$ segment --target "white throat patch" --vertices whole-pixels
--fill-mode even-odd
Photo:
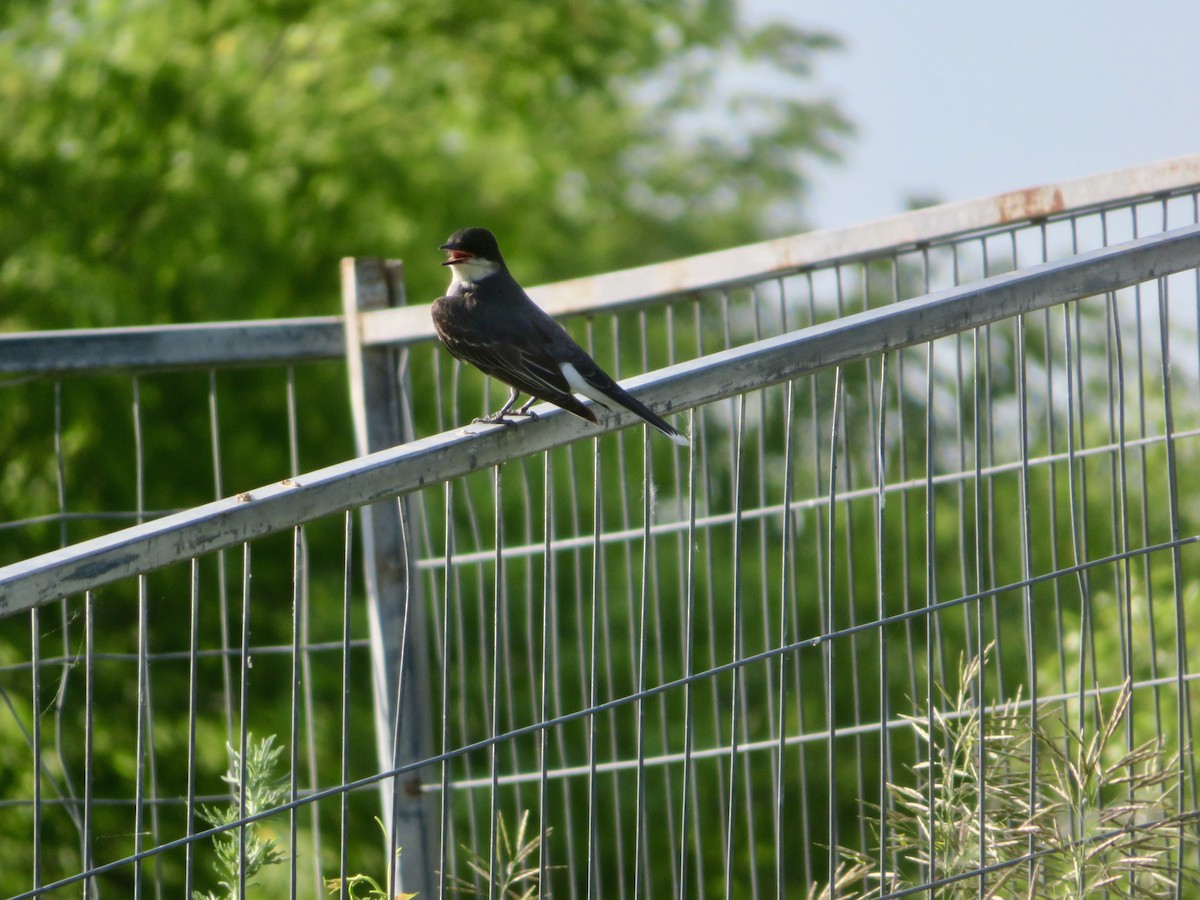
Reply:
[[[451,266],[452,284],[474,284],[499,271],[499,264],[493,261],[476,257]]]

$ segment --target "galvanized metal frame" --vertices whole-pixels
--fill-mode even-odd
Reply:
[[[518,426],[476,426],[413,441],[349,461],[75,545],[0,569],[0,617],[148,571],[174,560],[232,547],[331,513],[372,503],[596,435],[596,427],[545,404],[534,408],[539,420]],[[1190,269],[1200,252],[1200,226],[1191,226],[1085,254],[1064,262],[1031,267],[889,307],[853,314],[828,323],[718,353],[627,380],[624,385],[643,402],[670,413],[733,397],[826,368],[926,342],[1083,297],[1106,293]],[[637,425],[637,416],[619,411],[600,416],[601,433]]]
[[[1180,556],[1198,537],[1182,532],[1176,499],[1180,476],[1177,474],[1176,444],[1197,436],[1191,428],[1182,431],[1173,423],[1176,401],[1170,395],[1172,360],[1166,286],[1169,274],[1194,269],[1200,256],[1200,225],[1092,252],[1066,262],[1051,262],[920,299],[868,310],[795,333],[730,348],[628,382],[645,400],[671,410],[690,409],[689,421],[694,434],[705,409],[735,397],[731,420],[733,472],[762,471],[763,446],[751,440],[747,417],[757,405],[747,392],[784,384],[788,422],[783,503],[742,502],[745,486],[734,491],[735,505],[728,511],[707,515],[697,508],[697,480],[705,475],[696,471],[699,451],[672,460],[677,479],[692,485],[683,517],[667,522],[653,521],[654,482],[647,476],[651,451],[656,449],[641,435],[636,454],[642,458],[642,506],[640,516],[625,511],[616,527],[604,519],[598,502],[593,503],[594,522],[574,536],[555,532],[548,503],[544,509],[541,534],[528,526],[524,534],[507,534],[499,509],[511,503],[529,503],[501,481],[498,467],[501,462],[564,446],[579,438],[621,429],[635,423],[609,416],[598,429],[548,410],[543,420],[514,428],[469,428],[474,434],[443,434],[407,446],[370,454],[369,457],[303,475],[165,519],[135,526],[117,534],[0,569],[0,610],[5,614],[30,609],[36,635],[39,608],[54,597],[86,591],[84,659],[90,713],[92,673],[98,658],[91,636],[95,601],[92,590],[152,569],[170,559],[192,559],[193,578],[198,555],[242,544],[248,561],[252,540],[271,531],[294,529],[294,552],[298,561],[303,556],[305,522],[338,515],[339,511],[413,491],[428,494],[428,485],[443,482],[446,528],[443,540],[434,540],[417,514],[396,516],[396,523],[409,522],[409,530],[397,536],[393,530],[386,549],[406,548],[401,555],[406,563],[420,555],[420,562],[399,579],[410,587],[436,583],[444,572],[441,640],[448,640],[454,627],[452,571],[477,564],[490,565],[494,571],[487,737],[469,742],[452,740],[448,684],[442,680],[442,748],[438,754],[422,749],[366,778],[352,778],[344,764],[338,786],[302,789],[297,782],[298,725],[294,725],[291,800],[281,808],[291,811],[293,844],[297,835],[296,812],[323,799],[341,799],[343,830],[341,875],[346,876],[347,792],[377,783],[400,783],[422,771],[423,804],[435,791],[441,804],[441,835],[430,834],[432,850],[442,861],[442,875],[425,883],[432,897],[446,885],[445,861],[458,851],[453,850],[456,831],[449,815],[452,794],[483,788],[488,819],[485,824],[470,820],[473,846],[489,848],[492,866],[496,864],[498,813],[508,805],[507,792],[521,783],[538,783],[540,821],[547,821],[552,783],[566,785],[577,776],[586,778],[588,829],[585,836],[561,835],[571,867],[589,867],[583,889],[588,895],[647,891],[646,867],[651,860],[644,797],[652,772],[671,780],[671,764],[682,763],[683,793],[667,788],[678,799],[679,816],[669,826],[673,891],[677,896],[687,895],[689,887],[705,882],[695,841],[701,828],[716,827],[700,817],[695,766],[717,758],[727,762],[726,774],[718,781],[726,892],[733,890],[735,841],[742,839],[744,828],[753,834],[756,815],[752,810],[748,780],[752,754],[765,753],[772,762],[775,784],[769,829],[773,829],[777,849],[788,808],[782,778],[784,752],[821,744],[826,766],[849,741],[861,742],[876,734],[882,760],[890,761],[887,742],[909,725],[886,707],[874,722],[855,714],[856,724],[848,727],[832,717],[837,660],[844,659],[854,640],[890,628],[908,628],[913,623],[938,622],[939,616],[953,608],[973,609],[975,648],[982,647],[987,604],[1007,591],[1020,591],[1027,611],[1031,610],[1032,591],[1041,584],[1055,584],[1064,576],[1075,577],[1085,586],[1094,573],[1123,567],[1125,603],[1130,602],[1130,574],[1139,560],[1149,561],[1154,554],[1170,555],[1174,580],[1174,610],[1182,616]],[[976,440],[968,441],[961,431],[953,439],[958,444],[959,465],[940,471],[926,464],[922,474],[894,479],[883,478],[885,441],[920,427],[927,435],[926,452],[931,453],[939,434],[950,447],[953,441],[939,430],[934,404],[934,341],[955,334],[972,335],[976,372],[991,372],[993,347],[986,328],[1015,314],[1022,318],[1043,309],[1048,321],[1052,307],[1062,306],[1067,369],[1072,369],[1072,329],[1080,326],[1065,303],[1086,296],[1113,297],[1123,286],[1157,297],[1157,315],[1153,323],[1164,352],[1159,360],[1143,360],[1142,313],[1135,318],[1138,380],[1145,378],[1147,367],[1158,366],[1166,389],[1162,399],[1163,415],[1169,421],[1161,436],[1141,429],[1126,433],[1126,390],[1116,385],[1110,391],[1109,422],[1120,424],[1107,443],[1087,445],[1084,434],[1068,430],[1066,450],[1052,445],[1052,453],[1033,456],[1027,432],[1037,426],[1020,403],[1021,452],[1013,459],[971,459],[963,452],[967,444],[991,447],[991,442],[980,442],[980,432],[997,426],[992,418],[991,378],[967,384],[960,373],[955,390],[970,397],[979,414],[972,417]],[[743,639],[741,619],[731,622],[732,656],[726,663],[713,658],[693,660],[692,628],[695,614],[703,616],[703,609],[689,605],[685,612],[688,657],[681,677],[647,682],[647,619],[662,613],[658,600],[648,605],[655,570],[649,565],[650,546],[681,535],[681,547],[695,548],[715,526],[727,524],[749,540],[750,530],[783,511],[785,543],[794,519],[790,512],[809,509],[825,517],[819,532],[824,564],[817,581],[824,624],[816,637],[802,637],[790,631],[786,614],[780,617],[777,642],[757,650],[739,643]],[[1135,539],[1129,534],[1129,515],[1114,522],[1114,534],[1122,536],[1114,553],[1089,559],[1079,551],[1088,545],[1074,522],[1075,561],[1058,561],[1050,574],[1034,574],[1027,569],[1017,582],[987,583],[982,556],[994,551],[996,523],[986,517],[995,514],[981,494],[990,490],[995,478],[1014,471],[1026,486],[1040,471],[1052,478],[1064,463],[1072,474],[1066,481],[1072,493],[1071,513],[1085,500],[1075,495],[1087,477],[1086,462],[1091,459],[1119,462],[1119,481],[1114,473],[1113,494],[1124,504],[1136,493],[1126,488],[1126,483],[1141,480],[1140,501],[1146,503],[1149,483],[1145,451],[1162,446],[1167,452],[1171,535],[1157,542],[1145,531]],[[936,489],[974,487],[973,523],[960,527],[960,536],[973,530],[978,582],[963,585],[945,600],[934,581],[936,566],[927,546],[923,566],[929,588],[925,599],[912,598],[901,613],[886,610],[882,581],[874,589],[879,603],[874,620],[856,622],[837,601],[841,594],[837,571],[839,553],[855,553],[841,532],[845,516],[854,514],[849,504],[866,500],[876,516],[876,546],[872,548],[882,573],[888,555],[918,564],[921,553],[884,547],[882,523],[890,496],[907,505],[918,487],[930,498]],[[640,577],[628,582],[638,590],[631,609],[638,636],[634,686],[627,693],[607,699],[600,687],[613,677],[612,658],[603,655],[611,645],[608,620],[593,611],[582,634],[588,696],[578,710],[555,705],[553,684],[546,680],[554,663],[553,654],[562,652],[548,638],[556,615],[548,585],[561,554],[585,554],[593,604],[604,598],[605,567],[601,563],[611,551],[629,553],[630,541],[642,540]],[[543,632],[541,651],[541,687],[536,716],[530,725],[506,722],[514,701],[505,697],[505,669],[501,657],[512,638],[508,636],[508,596],[499,575],[506,567],[541,554],[546,587],[540,598]],[[597,819],[603,779],[611,776],[614,787],[620,772],[632,772],[636,786],[630,808],[635,810],[633,843],[622,851],[620,833],[609,836],[618,843],[617,852],[632,861],[632,880],[599,867],[598,842],[606,839],[605,824]],[[857,362],[865,359],[877,472],[861,484],[847,470],[852,461],[846,441],[844,379]],[[824,729],[805,728],[790,735],[785,727],[790,712],[784,697],[798,698],[804,712],[798,668],[785,665],[792,655],[815,644],[824,649]],[[476,549],[458,548],[449,527],[452,503],[472,504],[463,474],[491,468],[491,539]],[[829,423],[828,437],[814,433],[811,450],[798,444],[799,435],[793,434],[792,418],[799,402],[796,377],[832,366],[838,380],[831,395],[835,406],[811,418]],[[689,735],[680,753],[647,753],[646,706],[681,691],[686,699],[686,733]],[[767,703],[773,714],[772,738],[755,741],[745,727],[748,707],[741,674],[758,664],[778,665],[773,676],[778,695]],[[708,694],[699,692],[713,686],[712,704],[716,702],[715,684],[727,675],[733,685],[732,702],[723,710],[729,724],[715,745],[695,747],[692,739],[693,704],[710,702]],[[905,366],[912,370],[918,357],[897,348],[924,345],[924,423],[906,422],[902,406],[897,419],[887,400],[903,385]],[[605,717],[629,706],[637,710],[636,751],[629,758],[615,756],[615,747],[605,748]],[[370,347],[383,331],[367,323],[396,321],[394,314],[347,309],[350,366],[366,367],[365,357],[354,363],[355,345]],[[782,896],[787,869],[802,866],[807,882],[820,879],[806,848],[804,861],[795,863],[776,853],[773,884],[759,883],[757,869],[751,869],[749,894]],[[561,753],[561,730],[573,722],[586,721],[590,749],[585,765],[553,763],[555,748]],[[1196,677],[1182,664],[1172,673],[1139,682],[1141,691],[1175,687],[1177,721],[1190,723],[1186,686]],[[186,839],[149,846],[125,860],[102,864],[94,872],[159,858],[171,848],[186,848],[189,864],[196,841],[207,837],[213,831],[190,828]],[[1112,689],[1109,685],[1086,686],[1081,676],[1076,690],[1026,701],[1030,716],[1040,707],[1069,701],[1083,714],[1084,700]],[[810,843],[808,836],[847,834],[848,823],[809,821],[809,801],[800,803],[805,849]],[[796,455],[813,456],[814,493],[795,500],[799,473],[791,474]],[[349,691],[351,646],[349,623],[352,589],[349,567],[345,574],[346,627],[341,645],[344,683]],[[519,768],[515,746],[524,736],[537,736],[540,763],[533,771]],[[704,604],[696,585],[696,566],[706,564],[693,550],[680,551],[686,573],[690,603]],[[455,760],[466,764],[473,753],[487,753],[487,776],[463,778],[450,773]],[[140,823],[159,807],[152,795],[155,785],[152,769],[137,798],[137,815]],[[1064,385],[1071,421],[1081,416],[1083,372]],[[238,703],[245,710],[246,667],[250,664],[246,632],[243,630],[241,648],[231,647],[224,658],[241,662],[243,695]],[[96,800],[88,794],[80,805],[85,856],[92,851],[91,830],[88,820]],[[602,471],[599,441],[592,448],[592,496],[598,499],[604,490],[599,473]],[[137,681],[140,690],[149,691],[147,660],[152,656],[139,638]],[[1185,796],[1190,792],[1190,808],[1196,810],[1194,770],[1181,770],[1178,790]],[[614,307],[628,307],[644,300],[615,287],[606,295]],[[1111,371],[1116,379],[1124,378],[1123,339],[1113,342]],[[796,575],[785,559],[779,578],[782,598],[794,590]],[[945,662],[931,640],[925,646],[927,675]],[[309,656],[301,650],[300,618],[291,648],[293,671]],[[1185,621],[1176,621],[1175,657],[1186,660]],[[1022,386],[1035,361],[1027,347],[1018,345]],[[348,298],[369,293],[370,276],[352,278]],[[391,379],[392,365],[377,357],[377,388]],[[249,619],[249,569],[243,571],[243,629]],[[1028,529],[1034,519],[1028,508],[1021,519],[1026,560],[1031,538]],[[190,661],[194,675],[197,590],[192,590],[192,650]],[[622,456],[617,480],[625,482],[634,476],[633,463]],[[551,454],[545,453],[541,483],[551,486]],[[924,873],[929,887],[948,883],[937,870]],[[342,740],[346,742],[350,731],[349,707],[343,703]],[[560,842],[553,851],[558,859],[542,858],[538,865],[546,872],[546,866],[563,860]],[[925,511],[926,535],[937,527],[930,504]],[[428,767],[442,765],[440,785],[428,779]],[[881,673],[887,670],[886,642],[878,643]],[[743,560],[735,554],[738,565],[766,566],[767,558]],[[345,516],[347,562],[351,553],[350,516]],[[39,653],[35,635],[33,670],[36,696]],[[245,750],[246,728],[229,729]],[[927,678],[918,686],[932,700],[933,678]],[[1143,384],[1137,412],[1144,416],[1148,404]],[[812,765],[816,757],[799,752],[798,766]],[[302,603],[304,580],[297,577],[295,603]],[[1035,203],[1054,197],[1054,190],[1032,194]],[[196,807],[195,787],[189,781],[188,809]],[[1152,192],[1180,190],[1179,184],[1164,188],[1158,179]],[[977,876],[982,890],[989,867],[981,865]],[[830,780],[829,800],[838,801],[838,787]],[[149,701],[138,702],[139,716],[149,713]],[[391,840],[403,844],[406,858],[413,838]],[[795,270],[786,266],[774,271],[782,279]],[[820,402],[813,386],[810,400],[815,413]],[[1134,654],[1131,640],[1124,639],[1123,654]],[[144,579],[140,601],[143,616],[147,600]],[[862,763],[865,744],[858,743],[855,757]],[[1105,304],[1115,319],[1119,306],[1115,302]],[[376,649],[376,655],[396,652],[399,647]],[[832,268],[838,272],[838,299],[841,302],[841,267]],[[148,765],[153,766],[152,742],[147,745]],[[130,365],[140,365],[134,352],[125,359]],[[294,694],[293,719],[299,709],[299,694]],[[389,515],[398,509],[393,503],[383,503]],[[189,754],[194,753],[195,714]],[[95,729],[89,724],[84,735],[90,741]],[[56,572],[71,579],[55,584]],[[568,891],[575,897],[579,886],[573,881]],[[865,832],[867,817],[854,823]],[[364,531],[374,529],[369,518],[364,519]],[[383,723],[394,723],[393,713],[386,713]],[[292,893],[295,894],[295,864],[292,865]],[[738,616],[751,611],[740,602]],[[856,704],[862,688],[851,691]],[[141,501],[134,514],[145,516]],[[356,342],[356,334],[375,336]],[[65,371],[50,364],[45,371]],[[404,884],[413,884],[405,869]],[[1063,215],[1071,206],[1063,200]],[[451,416],[461,421],[461,410]],[[139,740],[145,725],[138,725]],[[1023,341],[1024,329],[1015,333]]]
[[[430,756],[432,744],[431,719],[426,688],[428,667],[424,610],[420,583],[411,572],[414,553],[411,537],[416,509],[403,497],[394,502],[363,506],[360,512],[372,658],[377,750],[380,770],[392,769]],[[400,371],[392,348],[366,348],[358,337],[363,315],[372,310],[403,305],[402,266],[375,260],[345,260],[342,269],[346,351],[356,446],[360,455],[404,444],[414,438],[411,416],[411,389]],[[388,882],[405,884],[414,892],[432,895],[430,874],[435,867],[431,802],[418,790],[398,779],[380,784],[389,863]],[[398,869],[397,850],[404,847],[403,874]]]

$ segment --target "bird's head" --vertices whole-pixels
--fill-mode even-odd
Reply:
[[[439,249],[447,252],[447,259],[441,264],[451,266],[453,282],[476,283],[505,268],[504,262],[494,236],[488,229],[479,227],[468,227],[455,232]]]

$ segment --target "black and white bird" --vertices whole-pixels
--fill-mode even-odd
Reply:
[[[447,294],[433,302],[432,317],[437,335],[450,353],[510,387],[510,396],[501,409],[474,421],[488,423],[507,423],[509,415],[532,416],[530,408],[536,400],[547,401],[593,423],[598,421],[594,412],[573,395],[580,394],[609,410],[614,403],[638,415],[677,444],[687,446],[687,438],[622,388],[596,364],[561,325],[536,305],[509,272],[493,234],[485,228],[473,227],[458,230],[439,248],[449,254],[443,265],[451,266],[452,278]],[[532,397],[526,404],[513,411],[518,396],[523,393]]]

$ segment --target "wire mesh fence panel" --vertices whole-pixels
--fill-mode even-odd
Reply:
[[[1125,684],[1132,692],[1104,764],[1153,741],[1166,787],[1151,804],[1172,836],[1177,810],[1195,811],[1186,623],[1200,595],[1197,512],[1166,501],[1198,474],[1197,371],[1181,357],[1196,354],[1196,272],[1066,304],[695,409],[690,424],[694,457],[639,431],[522,460],[426,492],[428,597],[433,597],[445,752],[474,745],[426,788],[445,793],[447,869],[530,816],[555,896],[708,894],[791,896],[838,876],[837,865],[861,852],[888,873],[858,886],[899,890],[1021,857],[1025,849],[965,838],[963,816],[972,812],[985,830],[993,796],[1012,791],[1012,767],[1024,766],[1024,816],[1061,814],[1065,759],[1080,767],[1078,740],[1093,741]],[[1023,744],[997,750],[1003,772],[988,771],[989,756],[947,757],[972,716],[1015,730]],[[1079,803],[1073,839],[1086,839],[1125,824],[1114,811],[1123,783],[1114,775]],[[984,888],[1012,875],[1003,868],[985,879]],[[1017,718],[1001,714],[1019,697]],[[1034,878],[1052,878],[1044,860]]]
[[[255,730],[259,738],[275,733],[298,792],[337,778],[337,769],[318,765],[319,714],[336,707],[340,686],[319,673],[343,653],[340,605],[326,602],[330,589],[339,597],[343,539],[340,531],[311,526],[304,532],[275,538],[250,571],[237,548],[172,567],[84,597],[62,600],[5,622],[0,660],[7,755],[2,803],[11,829],[0,866],[0,893],[7,897],[209,827],[199,810],[229,807],[229,746],[241,753],[240,698],[244,657],[281,690],[272,697],[281,717]],[[198,369],[170,370],[170,351],[151,364],[130,372],[71,371],[13,377],[0,384],[6,407],[17,413],[5,426],[7,487],[0,529],[5,564],[225,496],[353,453],[346,411],[336,410],[326,418],[335,431],[315,441],[318,422],[304,422],[299,409],[344,395],[345,368],[340,363],[306,362],[246,369],[239,359]],[[182,889],[185,854],[157,855],[117,875],[107,892],[144,888],[171,895]],[[263,595],[244,654],[241,639],[244,591],[251,570]],[[188,877],[209,885],[215,846],[205,843],[186,852]],[[356,612],[349,647],[358,671],[368,654],[361,612]],[[311,848],[320,832],[312,815],[302,827]]]
[[[261,824],[189,841],[192,836],[377,771],[372,745],[358,738],[374,726],[370,695],[349,685],[369,682],[369,649],[355,581],[344,571],[353,538],[348,513],[203,559],[185,561],[62,603],[61,611],[77,634],[62,677],[49,667],[6,666],[4,690],[11,714],[28,735],[21,745],[25,764],[8,770],[15,783],[39,782],[39,790],[14,786],[5,815],[13,834],[30,834],[35,855],[5,865],[5,896],[15,896],[41,884],[70,881],[46,896],[79,895],[81,879],[85,896],[146,893],[227,896],[220,882],[237,886],[242,879],[261,884],[268,895],[322,894],[322,879],[351,873],[347,865],[385,871],[383,844],[371,817],[379,812],[375,794],[334,792],[323,802],[304,803]],[[52,607],[31,614],[45,636],[61,624]],[[29,723],[32,700],[45,710],[40,743]],[[222,570],[229,582],[227,605],[219,604]],[[269,857],[279,864],[255,871]]]
[[[1073,209],[1053,201],[1034,222],[1020,214],[873,247],[844,234],[824,258],[714,285],[598,304],[565,324],[614,377],[654,371],[635,383],[692,441],[681,449],[651,430],[593,426],[554,412],[510,429],[463,425],[503,397],[418,334],[394,352],[407,394],[397,414],[410,433],[446,432],[345,463],[356,427],[330,419],[326,391],[344,391],[342,363],[81,376],[7,383],[1,390],[39,392],[23,441],[41,452],[41,483],[4,529],[24,543],[0,567],[2,628],[6,817],[30,840],[1,846],[0,885],[10,895],[236,893],[253,881],[265,897],[363,893],[370,887],[501,896],[510,888],[555,897],[799,896],[838,881],[833,896],[901,896],[915,890],[1081,896],[1110,874],[1120,887],[1185,881],[1197,868],[1190,647],[1200,594],[1200,513],[1191,497],[1200,469],[1200,351],[1195,188],[1174,188]],[[136,474],[132,496],[87,491],[90,477],[127,464]],[[390,577],[403,614],[390,619],[361,601]],[[378,571],[371,543],[389,528],[401,544]],[[178,464],[187,445],[208,447],[208,470]],[[416,717],[425,721],[425,750],[400,749]],[[425,829],[412,845],[390,802]],[[539,292],[549,309],[575,288]],[[346,510],[371,505],[363,524]]]

